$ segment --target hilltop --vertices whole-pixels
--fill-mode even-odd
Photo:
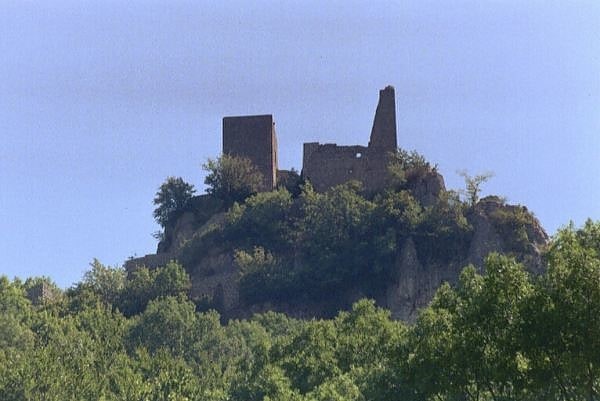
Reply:
[[[532,213],[524,206],[510,205],[497,195],[479,199],[479,183],[469,176],[466,183],[477,184],[465,199],[446,189],[442,175],[422,155],[397,148],[394,88],[389,86],[381,91],[368,146],[308,143],[304,145],[304,160],[301,173],[279,170],[277,164],[277,139],[272,115],[225,117],[223,121],[223,156],[207,164],[209,193],[176,202],[162,222],[164,229],[156,254],[126,261],[126,269],[131,274],[141,267],[156,268],[174,260],[182,264],[192,279],[191,297],[201,307],[217,309],[225,317],[244,317],[267,310],[283,311],[294,317],[331,317],[364,296],[375,299],[377,304],[390,310],[395,319],[414,320],[418,310],[427,305],[442,282],[456,283],[463,266],[472,265],[481,271],[486,256],[493,251],[512,255],[534,273],[542,271],[541,252],[549,238]]]

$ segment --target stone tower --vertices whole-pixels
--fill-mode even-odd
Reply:
[[[387,152],[394,152],[397,148],[396,114],[395,95],[395,90],[393,86],[389,86],[379,91],[379,100],[376,111],[370,137],[369,145],[369,149],[376,149]]]
[[[278,166],[277,157],[277,142],[274,124],[272,115],[257,115],[253,116],[223,117],[223,154],[247,158],[251,160],[262,174],[264,179],[264,190],[269,191],[275,188],[277,181],[277,170]]]

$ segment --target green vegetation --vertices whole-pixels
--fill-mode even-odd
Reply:
[[[269,261],[253,260],[250,267],[242,266],[241,290],[243,299],[249,303],[294,297],[327,298],[341,288],[357,286],[365,293],[374,296],[390,278],[399,244],[409,237],[413,238],[420,253],[429,262],[459,261],[465,259],[472,230],[466,218],[467,207],[450,193],[443,193],[435,204],[424,207],[406,190],[388,191],[371,198],[365,197],[356,181],[336,187],[325,193],[316,193],[309,184],[304,185],[300,194],[295,198],[283,187],[273,192],[259,193],[249,198],[242,204],[234,204],[227,214],[227,221],[218,243],[251,256],[257,248],[270,255]],[[195,242],[194,247],[202,247]]]
[[[430,268],[465,261],[476,218],[486,218],[504,240],[506,251],[516,257],[529,250],[535,218],[524,208],[489,201],[489,212],[478,208],[479,187],[488,177],[465,177],[470,196],[464,203],[455,192],[441,190],[424,200],[422,184],[438,173],[421,155],[400,150],[391,156],[389,189],[376,194],[364,192],[359,182],[350,182],[319,194],[294,171],[287,173],[276,190],[262,193],[263,177],[247,159],[226,156],[206,162],[208,194],[194,197],[194,188],[179,178],[169,177],[156,194],[154,216],[164,229],[160,249],[169,249],[177,220],[186,212],[195,234],[179,250],[177,261],[156,269],[139,268],[129,272],[94,261],[79,283],[63,292],[47,278],[33,278],[23,282],[0,277],[0,400],[46,400],[65,401],[81,399],[159,401],[221,400],[362,401],[413,400],[417,401],[584,400],[600,400],[600,326],[595,319],[600,311],[600,223],[589,222],[580,230],[569,226],[559,233],[546,251],[547,273],[532,277],[514,257],[493,254],[487,259],[483,276],[473,267],[465,268],[455,289],[444,284],[412,325],[390,319],[390,314],[367,299],[355,303],[350,311],[338,312],[338,295],[350,289],[380,300],[387,283],[394,278],[399,249],[410,237],[422,265]],[[218,299],[190,299],[191,283],[188,271],[202,277],[198,261],[221,252],[232,254],[239,269],[240,299],[245,306],[265,302],[323,302],[331,306],[333,319],[302,321],[271,312],[225,323],[213,308],[218,306]],[[50,291],[34,292],[39,286]]]
[[[287,299],[324,299],[330,301],[345,289],[352,288],[374,298],[383,295],[379,292],[394,275],[393,268],[400,247],[409,237],[414,242],[421,264],[425,266],[457,265],[467,258],[474,230],[472,225],[481,186],[491,175],[484,174],[471,177],[464,173],[468,201],[462,201],[456,192],[440,189],[439,193],[427,193],[427,189],[419,186],[437,175],[436,169],[420,154],[400,149],[390,156],[388,189],[376,194],[366,193],[357,181],[335,187],[324,193],[317,193],[293,171],[285,173],[278,188],[270,192],[260,192],[262,177],[249,160],[226,155],[206,163],[208,194],[190,199],[187,209],[194,213],[198,228],[216,214],[225,213],[224,219],[197,232],[183,247],[178,258],[189,271],[193,271],[208,253],[225,252],[239,255],[236,259],[241,270],[240,288],[242,301],[249,304]],[[502,206],[487,217],[505,243],[505,251],[522,260],[530,250],[531,228],[536,221],[525,208]],[[167,238],[161,245],[168,245]]]
[[[433,166],[426,160],[424,156],[415,151],[408,151],[400,148],[395,152],[391,152],[388,166],[388,170],[390,183],[390,187],[394,189],[405,189],[407,183],[415,178],[420,177],[429,172],[433,172],[437,171],[437,166]]]
[[[271,312],[223,325],[215,311],[200,313],[186,295],[190,281],[182,267],[175,263],[155,270],[140,269],[126,278],[122,269],[108,267],[95,260],[81,282],[66,292],[33,306],[26,296],[27,289],[48,279],[22,281],[0,277],[0,400],[42,400],[241,400],[352,401],[365,400],[462,400],[475,401],[526,400],[596,400],[600,398],[600,232],[600,224],[589,221],[580,230],[568,225],[555,236],[546,254],[547,272],[534,278],[514,259],[493,253],[486,261],[484,276],[471,267],[466,267],[456,288],[444,284],[413,325],[391,320],[388,312],[376,307],[372,301],[362,300],[330,320],[299,321]],[[329,242],[333,233],[324,227],[334,223],[340,227],[339,237],[351,241],[355,227],[376,215],[385,203],[400,227],[419,225],[409,213],[405,216],[392,206],[406,202],[405,195],[375,202],[358,199],[353,189],[346,187],[326,196],[304,191],[305,212],[315,219],[328,221],[309,230]],[[249,272],[273,269],[281,262],[269,252],[258,247],[237,253],[240,265]],[[286,212],[291,201],[284,190],[267,198]],[[339,221],[332,222],[327,207],[333,201],[346,205]],[[257,208],[251,218],[259,222],[264,217]],[[351,269],[341,274],[350,277],[361,272]],[[317,253],[326,252],[311,243]]]
[[[527,229],[534,224],[534,217],[524,206],[514,206],[509,208],[500,208],[496,210],[490,215],[492,223],[498,232],[502,237],[507,239],[506,244],[506,252],[525,252],[531,244],[530,234]]]
[[[208,173],[205,179],[208,194],[222,200],[226,205],[230,205],[234,202],[242,202],[249,196],[257,192],[264,187],[264,178],[260,172],[250,159],[241,157],[236,157],[228,155],[224,155],[216,159],[210,159],[203,165],[203,169]]]
[[[154,205],[157,206],[153,213],[155,220],[164,229],[173,225],[176,220],[188,207],[195,191],[193,185],[186,183],[181,177],[168,177],[160,187],[153,201]],[[164,232],[157,233],[157,237],[161,238]]]

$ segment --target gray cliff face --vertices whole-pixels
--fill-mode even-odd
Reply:
[[[472,224],[474,228],[474,234],[469,249],[469,255],[466,261],[468,264],[472,264],[476,266],[483,266],[485,257],[491,252],[502,250],[502,241],[487,215],[476,210],[472,219]]]
[[[446,189],[443,176],[435,171],[431,171],[424,174],[421,174],[408,181],[408,188],[412,195],[423,207],[427,207],[433,205],[437,200],[442,192]]]
[[[427,305],[443,282],[456,283],[463,268],[471,264],[482,270],[486,256],[491,252],[502,252],[515,255],[533,274],[543,271],[541,251],[549,238],[537,221],[524,207],[507,205],[497,197],[488,197],[479,201],[470,211],[467,218],[474,230],[464,259],[445,263],[433,262],[419,254],[414,239],[410,237],[400,240],[391,281],[374,296],[378,304],[389,309],[393,318],[411,322],[416,319],[419,310]],[[203,252],[201,258],[192,266],[187,266],[192,278],[192,297],[196,299],[207,299],[227,318],[237,318],[248,317],[255,313],[271,310],[282,312],[298,318],[329,317],[335,315],[339,309],[348,308],[355,301],[366,295],[356,288],[344,289],[327,301],[290,299],[286,302],[274,302],[246,305],[240,300],[239,269],[235,264],[232,250],[217,245]],[[130,271],[141,265],[152,268],[164,265],[170,260],[184,258],[184,247],[224,224],[224,213],[216,214],[197,229],[192,214],[184,213],[170,233],[170,246],[161,253],[131,260],[126,263],[126,269]],[[436,197],[443,188],[443,178],[433,175],[420,180],[414,187],[415,196],[424,204]],[[520,216],[522,225],[515,227],[514,222],[505,216]],[[512,238],[518,234],[523,237],[518,243]]]
[[[385,304],[390,310],[394,319],[408,320],[413,316],[415,316],[424,298],[423,293],[429,278],[425,278],[425,272],[419,260],[414,242],[410,237],[404,243],[398,256],[396,262],[396,270],[394,275],[394,279],[386,289],[385,298]]]
[[[396,270],[393,282],[387,287],[384,306],[389,308],[394,318],[406,321],[412,321],[416,319],[418,310],[428,304],[441,284],[445,282],[456,283],[463,268],[468,265],[473,265],[482,271],[485,259],[490,252],[502,252],[511,253],[509,241],[500,234],[496,214],[501,213],[513,213],[518,206],[504,205],[498,198],[490,197],[482,200],[476,205],[470,217],[470,221],[474,229],[467,257],[463,261],[439,265],[422,265],[418,256],[413,239],[409,237],[403,244],[396,262]],[[548,241],[547,235],[536,220],[532,219],[531,224],[526,226],[528,242],[526,250],[518,258],[524,263],[528,270],[534,273],[540,273],[542,269],[541,250]]]

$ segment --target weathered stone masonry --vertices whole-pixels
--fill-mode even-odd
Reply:
[[[397,148],[396,117],[395,106],[395,92],[393,87],[389,86],[380,91],[378,104],[368,146],[339,146],[335,144],[304,143],[303,168],[302,173],[304,178],[312,183],[313,187],[318,191],[324,191],[334,186],[353,180],[361,181],[367,191],[376,191],[383,188],[386,183],[388,157],[390,152],[395,152]]]
[[[264,178],[264,191],[270,191],[275,188],[277,180],[277,142],[273,119],[272,115],[257,115],[253,116],[223,117],[223,154],[245,157],[251,160],[256,166],[262,174]]]
[[[304,143],[302,175],[304,179],[311,182],[315,190],[323,192],[334,186],[353,180],[360,181],[367,191],[376,191],[386,187],[388,154],[397,150],[396,114],[395,109],[395,90],[391,85],[379,91],[379,99],[368,145],[340,146],[336,144]],[[252,161],[264,177],[263,191],[271,191],[277,186],[278,174],[282,177],[291,172],[278,170],[278,153],[274,119],[272,115],[253,115],[223,117],[223,154],[245,157]],[[179,234],[173,237],[171,245],[163,249],[159,246],[158,253],[127,261],[125,265],[128,273],[140,266],[153,268],[165,265],[169,260],[177,258],[177,251],[186,240],[193,235],[193,215],[187,213],[182,216],[173,231]],[[205,289],[198,288],[198,293],[205,293]]]
[[[368,146],[339,146],[335,144],[304,143],[302,177],[311,182],[315,190],[323,192],[334,186],[353,180],[361,181],[367,191],[374,191],[384,188],[386,183],[388,154],[397,150],[396,114],[395,109],[395,92],[393,86],[389,86],[379,92],[379,100]],[[259,169],[265,178],[265,190],[272,190],[277,185],[277,143],[272,115],[225,117],[223,121],[223,153],[249,158]]]

